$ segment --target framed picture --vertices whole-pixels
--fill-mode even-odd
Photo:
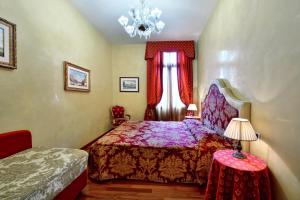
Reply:
[[[120,76],[119,81],[120,92],[139,92],[139,77],[121,77]]]
[[[2,18],[0,18],[0,67],[3,67],[11,69],[15,69],[17,68],[16,61],[16,25]]]
[[[74,91],[78,91],[89,92],[90,90],[90,70],[83,68],[71,63],[65,61],[64,64],[64,86],[65,90]]]

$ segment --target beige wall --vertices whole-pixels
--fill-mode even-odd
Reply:
[[[145,50],[145,44],[134,44],[130,45],[113,45],[112,50],[112,67],[113,71],[112,75],[113,87],[113,105],[121,105],[125,107],[127,114],[130,114],[133,120],[143,120],[147,102],[146,99],[147,92],[146,91],[146,61],[144,60]],[[119,92],[119,77],[128,77],[139,77],[139,83],[140,88],[138,93],[134,92]]]
[[[55,0],[0,0],[0,16],[12,22],[17,24],[17,44],[18,70],[10,70],[0,69],[0,132],[22,129],[28,129],[32,131],[33,137],[33,145],[73,147],[80,147],[94,139],[101,133],[105,131],[110,127],[109,110],[112,101],[111,62],[111,45],[88,23],[81,16],[67,1]],[[91,70],[91,93],[67,92],[63,90],[63,60],[71,62]]]
[[[300,155],[300,122],[299,118],[300,108],[299,104],[300,94],[300,46],[300,5],[299,0],[269,0],[261,1],[221,0],[207,25],[200,39],[199,57],[199,76],[200,96],[203,97],[204,88],[215,78],[227,78],[234,87],[252,102],[252,122],[254,127],[262,136],[262,140],[251,143],[251,152],[265,159],[269,166],[272,176],[273,198],[278,199],[300,199]]]
[[[133,44],[131,45],[113,45],[112,50],[112,58],[113,80],[113,104],[116,105],[116,104],[123,105],[125,108],[127,113],[131,115],[133,120],[143,120],[146,107],[147,103],[147,85],[146,78],[147,80],[146,63],[144,59],[146,44]],[[136,76],[140,78],[140,93],[135,93],[119,92],[119,77],[123,76]],[[193,75],[194,97],[194,102],[198,102],[198,94],[197,63],[197,57],[193,63],[194,77]]]

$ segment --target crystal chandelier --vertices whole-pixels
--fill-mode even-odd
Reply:
[[[152,9],[147,6],[145,0],[140,0],[140,5],[135,8],[133,8],[129,10],[129,14],[132,19],[132,24],[128,24],[129,20],[126,16],[122,16],[118,19],[119,23],[123,26],[125,30],[132,38],[136,36],[137,34],[141,37],[139,38],[145,37],[145,39],[149,39],[152,32],[160,33],[164,27],[165,23],[159,19],[162,13],[162,11],[157,8]]]

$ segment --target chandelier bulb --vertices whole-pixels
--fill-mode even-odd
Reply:
[[[134,27],[130,25],[129,25],[125,27],[126,32],[130,35],[132,35],[134,31]]]
[[[165,23],[160,20],[160,21],[156,23],[156,27],[159,33],[160,32],[161,32],[164,27],[165,27]]]
[[[122,26],[126,26],[128,23],[128,18],[124,16],[121,16],[118,20],[118,21]]]
[[[157,19],[160,18],[160,17],[162,13],[162,11],[157,8],[156,8],[152,10],[151,13],[152,16]]]

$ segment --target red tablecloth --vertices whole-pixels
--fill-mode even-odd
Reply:
[[[269,177],[268,170],[266,163],[262,160],[255,156],[251,154],[242,152],[248,157],[245,159],[240,159],[232,157],[233,150],[221,150],[214,153],[213,160],[210,171],[207,185],[205,199],[210,200],[214,199],[219,200],[233,199],[240,200],[238,199],[247,200],[257,200],[262,199],[271,200],[271,193]]]

